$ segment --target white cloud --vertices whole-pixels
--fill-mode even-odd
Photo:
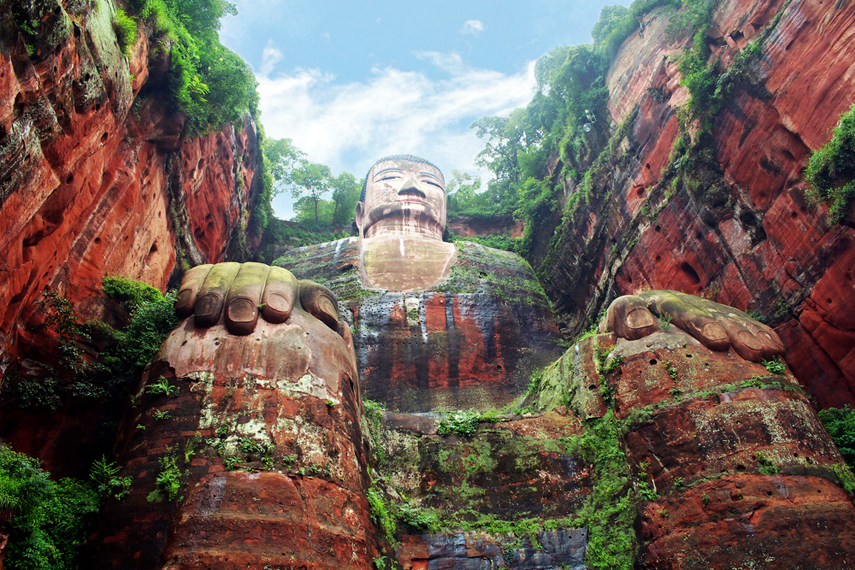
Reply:
[[[474,171],[473,160],[484,145],[467,126],[485,115],[504,115],[528,103],[534,90],[533,61],[522,71],[510,75],[490,70],[473,68],[465,64],[459,55],[420,51],[417,56],[447,73],[447,78],[435,80],[420,72],[406,71],[392,67],[374,68],[369,81],[337,84],[334,76],[317,69],[299,69],[288,75],[258,74],[262,119],[267,135],[272,138],[290,138],[314,161],[330,165],[334,171],[347,170],[361,177],[376,159],[388,154],[405,153],[420,155],[435,163],[449,176],[452,169]],[[291,216],[276,205],[279,216]]]
[[[270,75],[273,71],[277,63],[283,59],[284,55],[282,51],[276,47],[272,39],[269,39],[265,47],[262,52],[262,62],[260,68],[260,73],[263,75]]]
[[[485,30],[485,25],[479,20],[466,20],[461,28],[459,33],[472,35],[477,37],[479,34]]]

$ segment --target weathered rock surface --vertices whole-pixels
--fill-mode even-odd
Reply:
[[[323,280],[337,295],[346,318],[354,325],[354,342],[367,397],[401,411],[427,411],[445,408],[458,409],[488,409],[505,405],[524,391],[532,371],[553,361],[561,352],[557,345],[558,331],[547,302],[528,265],[516,255],[466,242],[458,242],[457,260],[451,268],[449,278],[428,292],[396,293],[364,287],[359,238],[348,238],[334,242],[292,250],[278,262],[299,277]]]
[[[494,537],[477,532],[451,534],[403,535],[399,552],[399,560],[404,570],[428,570],[443,568],[471,570],[485,570],[502,567],[518,570],[546,570],[554,568],[568,568],[572,570],[585,570],[584,558],[586,543],[586,533],[584,529],[563,529],[537,532],[536,546],[527,538],[516,548],[509,549]]]
[[[48,0],[50,17],[39,24],[35,38],[25,38],[10,12],[3,11],[0,53],[0,312],[0,367],[41,348],[46,335],[31,328],[41,320],[34,305],[47,286],[71,301],[82,319],[105,318],[101,280],[104,275],[121,275],[141,280],[163,290],[178,263],[220,262],[245,223],[259,158],[257,127],[248,118],[239,131],[232,127],[190,140],[183,136],[184,118],[166,109],[162,58],[152,55],[150,39],[142,33],[128,59],[120,52],[111,22],[114,9],[109,2],[67,4]]]
[[[759,311],[787,344],[786,362],[821,407],[855,405],[855,309],[852,268],[855,264],[855,235],[849,215],[840,226],[830,223],[824,206],[810,203],[800,176],[810,152],[826,143],[839,115],[853,104],[855,45],[850,39],[855,25],[855,8],[851,4],[769,0],[727,0],[718,4],[708,36],[714,57],[721,57],[724,68],[767,26],[775,26],[748,72],[712,124],[710,149],[718,170],[690,184],[674,182],[673,169],[666,169],[676,138],[680,136],[675,111],[688,100],[674,57],[691,39],[668,40],[666,18],[661,11],[647,21],[643,36],[636,32],[624,44],[608,74],[609,108],[616,125],[631,117],[630,129],[598,184],[590,213],[575,220],[563,234],[547,264],[543,266],[544,285],[559,314],[572,330],[582,331],[588,315],[596,314],[618,295],[649,289],[672,289],[699,294],[746,311]]]
[[[110,502],[99,519],[99,527],[90,546],[90,565],[121,568],[261,568],[265,565],[296,568],[369,568],[378,549],[365,495],[367,484],[367,444],[363,436],[361,397],[351,351],[339,335],[298,307],[285,324],[275,325],[260,320],[253,334],[238,337],[228,334],[223,323],[206,330],[196,328],[191,316],[172,333],[144,375],[136,405],[126,416],[118,445],[118,461],[134,479],[131,495],[121,502]],[[172,466],[179,482],[172,497],[157,479]],[[177,389],[172,395],[154,394],[149,387],[164,377]]]
[[[590,469],[571,447],[572,436],[582,433],[582,422],[567,413],[550,412],[541,416],[492,424],[482,423],[476,437],[438,436],[432,426],[421,432],[417,426],[424,424],[425,416],[411,416],[414,421],[406,422],[403,414],[384,414],[378,444],[383,453],[378,469],[395,493],[408,498],[410,505],[419,509],[433,509],[447,530],[441,533],[418,533],[417,529],[404,529],[399,537],[398,558],[404,569],[462,568],[481,569],[500,567],[535,570],[559,567],[584,568],[587,533],[586,528],[568,528],[569,518],[580,509],[592,485]],[[530,519],[533,525],[529,534],[521,531],[500,534],[486,529],[465,532],[454,527],[467,521],[477,527],[478,518],[504,521],[509,526],[523,518]],[[539,526],[550,522],[560,527],[546,530]]]

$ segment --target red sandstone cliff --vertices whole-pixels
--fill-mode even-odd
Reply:
[[[183,136],[184,117],[167,109],[165,77],[169,57],[151,53],[151,39],[141,32],[129,58],[122,55],[110,22],[113,9],[109,3],[86,5],[54,2],[56,6],[39,24],[35,39],[26,39],[10,13],[3,14],[0,41],[0,277],[0,365],[2,369],[42,341],[31,328],[38,320],[35,303],[46,286],[71,300],[82,319],[103,317],[101,282],[104,275],[120,275],[142,280],[162,290],[179,264],[224,261],[231,239],[244,232],[259,156],[257,127],[248,117],[240,130],[230,126],[195,139]]]
[[[855,295],[852,269],[855,264],[855,232],[852,213],[839,225],[830,222],[825,206],[806,199],[802,174],[810,152],[826,144],[839,117],[855,100],[855,31],[855,6],[846,3],[767,0],[724,0],[717,6],[707,40],[724,67],[768,26],[773,26],[760,52],[713,122],[710,146],[714,164],[707,173],[689,172],[696,179],[676,178],[668,160],[680,132],[676,112],[689,98],[680,81],[677,58],[691,38],[668,40],[666,14],[654,12],[642,35],[637,32],[627,39],[608,73],[609,109],[616,125],[630,117],[630,128],[598,182],[592,206],[569,225],[554,251],[553,263],[544,264],[545,287],[566,322],[583,329],[587,314],[597,314],[615,296],[646,289],[674,289],[706,296],[719,302],[765,315],[787,344],[787,362],[821,407],[855,404]]]

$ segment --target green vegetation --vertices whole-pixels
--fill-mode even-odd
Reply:
[[[146,302],[155,302],[163,300],[163,294],[155,288],[149,285],[139,281],[125,277],[115,276],[104,276],[102,283],[104,292],[108,297],[126,302],[128,308],[133,309]]]
[[[103,500],[111,494],[120,499],[127,495],[131,482],[130,477],[116,478],[119,468],[103,458],[92,465],[91,483],[70,478],[64,478],[58,481],[50,480],[50,474],[42,469],[38,460],[16,452],[4,444],[0,444],[0,508],[4,511],[7,522],[4,531],[9,533],[9,544],[6,550],[4,563],[7,567],[24,570],[71,570],[77,568],[75,558],[86,537],[87,529],[97,513]]]
[[[56,340],[55,351],[46,349],[43,354],[44,361],[38,362],[43,372],[41,376],[19,375],[15,368],[9,369],[2,383],[3,400],[14,401],[20,408],[46,407],[54,411],[60,408],[70,397],[101,398],[105,396],[109,387],[98,375],[105,370],[84,352],[84,344],[92,339],[87,326],[79,322],[71,307],[71,303],[54,291],[45,290],[38,303],[45,316],[40,328],[50,330]]]
[[[394,545],[396,542],[394,536],[396,525],[395,519],[390,512],[389,508],[381,493],[377,488],[372,486],[368,490],[366,494],[372,519],[378,526],[381,531],[383,536],[390,545]]]
[[[825,201],[829,207],[829,215],[834,222],[840,223],[847,214],[855,197],[855,104],[847,111],[842,114],[838,123],[833,130],[831,139],[826,145],[814,152],[811,156],[804,176],[810,187],[809,193],[814,199]]]
[[[120,48],[125,56],[130,57],[132,49],[136,41],[138,33],[138,25],[136,19],[127,15],[122,9],[118,9],[113,17],[113,28],[117,38]]]
[[[165,500],[172,501],[177,498],[181,487],[181,472],[177,465],[177,457],[173,452],[159,458],[160,470],[156,478],[156,489],[149,494],[147,498],[148,502],[159,502]]]
[[[256,82],[251,69],[241,58],[220,43],[218,33],[222,16],[237,13],[234,5],[224,0],[132,0],[131,4],[139,20],[144,22],[154,31],[154,51],[169,49],[171,62],[168,74],[169,95],[175,110],[187,114],[187,128],[192,137],[230,123],[240,127],[245,112],[258,118]]]
[[[472,437],[477,431],[480,416],[477,412],[471,411],[456,411],[442,417],[437,427],[437,434],[443,436],[454,434],[464,437]]]
[[[786,364],[782,361],[780,357],[775,357],[770,360],[763,360],[762,363],[771,374],[780,375],[785,375],[786,371]]]
[[[589,422],[584,435],[579,439],[579,449],[585,461],[593,465],[595,482],[593,489],[580,515],[588,526],[589,536],[587,561],[594,569],[632,569],[637,546],[634,528],[636,509],[636,499],[632,488],[628,463],[619,443],[621,424],[614,416],[613,411],[609,411],[603,418]]]
[[[767,457],[762,451],[758,451],[755,455],[758,465],[758,472],[767,475],[777,475],[780,471],[779,467],[773,462],[771,458]]]
[[[273,183],[273,195],[288,191],[294,199],[294,207],[297,221],[310,230],[329,230],[335,227],[340,228],[350,224],[353,219],[361,191],[362,181],[349,172],[342,172],[337,176],[333,176],[328,166],[308,161],[302,151],[293,145],[291,139],[269,139],[263,142],[264,154]],[[331,200],[325,198],[329,193]]]
[[[844,458],[849,467],[855,468],[855,410],[852,410],[848,405],[841,408],[831,408],[820,411],[818,415],[823,424],[828,431]]]
[[[121,469],[118,465],[113,462],[107,462],[105,455],[102,458],[94,461],[91,469],[90,478],[94,482],[96,491],[100,496],[105,497],[112,494],[116,500],[122,500],[129,494],[132,481],[131,476],[117,477]]]
[[[146,391],[150,394],[155,396],[162,395],[170,396],[179,391],[179,387],[170,385],[168,379],[161,375],[156,382],[148,384],[146,387]]]
[[[177,292],[173,291],[165,295],[158,293],[159,299],[143,301],[133,307],[130,322],[124,329],[115,333],[118,343],[114,348],[107,351],[105,362],[125,369],[145,366],[160,346],[166,337],[178,323],[174,308]]]
[[[44,361],[38,363],[43,372],[42,376],[24,375],[12,367],[3,380],[2,397],[7,402],[13,401],[22,408],[43,406],[56,411],[72,397],[104,399],[114,397],[125,398],[134,374],[137,369],[147,364],[164,339],[178,322],[173,309],[176,293],[164,295],[152,287],[129,279],[109,277],[105,279],[105,293],[123,301],[132,309],[130,323],[121,331],[99,321],[82,324],[72,309],[70,302],[54,291],[45,290],[39,304],[45,316],[41,327],[52,332],[56,342],[55,351],[46,349],[43,354]],[[104,347],[100,353],[95,347]]]

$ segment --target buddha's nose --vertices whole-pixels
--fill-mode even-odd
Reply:
[[[424,195],[424,190],[421,185],[417,177],[410,175],[405,178],[405,179],[398,194],[401,194],[406,192],[415,190]]]

